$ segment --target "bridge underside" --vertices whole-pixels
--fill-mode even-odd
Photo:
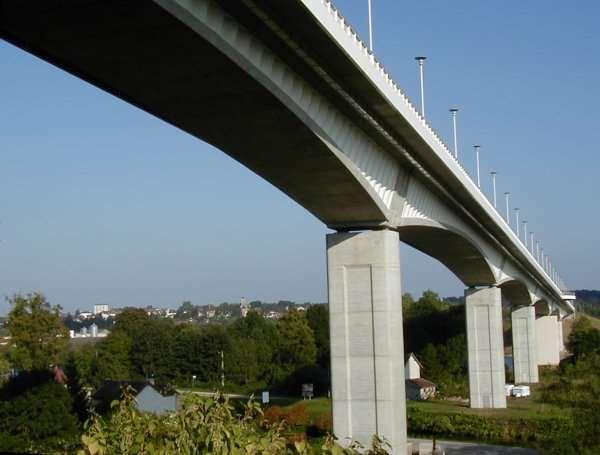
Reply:
[[[279,188],[329,226],[341,222],[360,225],[384,222],[385,217],[358,179],[337,158],[330,146],[255,79],[198,34],[153,2],[91,1],[60,1],[42,7],[38,1],[15,2],[1,0],[0,5],[0,31],[3,38],[215,146]]]
[[[421,146],[421,160],[407,160],[408,148],[417,149],[424,141],[406,120],[391,122],[401,115],[382,102],[369,111],[380,113],[381,125],[396,127],[397,148],[355,109],[350,111],[326,83],[289,55],[293,45],[266,39],[261,25],[237,40],[246,31],[227,16],[219,8],[235,9],[252,1],[221,2],[208,7],[220,11],[197,21],[190,10],[206,8],[208,0],[126,2],[114,0],[66,0],[50,2],[0,0],[0,36],[7,40],[220,149],[280,189],[330,227],[375,229],[360,233],[340,233],[328,236],[329,297],[332,327],[332,376],[335,430],[343,436],[362,435],[365,443],[374,431],[396,441],[395,453],[400,453],[406,439],[403,416],[389,417],[404,410],[402,351],[398,233],[401,240],[444,263],[467,287],[479,287],[466,291],[472,406],[505,406],[501,303],[502,294],[515,306],[527,305],[546,296],[522,258],[505,248],[507,239],[489,224],[480,224],[476,216],[482,207],[453,202],[458,190],[433,189],[440,181],[427,164],[435,155],[431,149]],[[535,364],[528,350],[533,338],[524,328],[519,337],[524,366]],[[334,80],[348,86],[362,78],[355,67]],[[368,92],[358,89],[359,108]],[[262,3],[281,9],[283,2],[266,1]],[[336,45],[329,37],[325,46],[329,50]],[[379,98],[369,91],[370,103]],[[294,2],[293,8],[302,8],[301,2]]]

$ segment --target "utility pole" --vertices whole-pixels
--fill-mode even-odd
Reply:
[[[224,388],[225,382],[224,362],[224,352],[222,349],[220,353],[221,355],[221,387]]]

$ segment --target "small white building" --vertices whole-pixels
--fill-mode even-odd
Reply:
[[[93,314],[96,315],[103,313],[108,313],[110,310],[110,306],[107,304],[95,304],[93,308]]]
[[[423,366],[414,354],[415,353],[410,353],[407,357],[405,363],[405,378],[406,398],[410,400],[426,400],[435,396],[436,392],[436,385],[432,382],[425,379],[421,378],[421,370]]]
[[[244,318],[246,317],[250,309],[250,305],[249,304],[243,296],[240,300],[240,307],[241,317]]]
[[[405,365],[405,379],[417,379],[421,377],[421,371],[422,365],[413,353],[411,352],[406,360]]]

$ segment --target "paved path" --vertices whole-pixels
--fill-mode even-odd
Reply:
[[[446,455],[537,455],[536,451],[532,449],[521,448],[517,447],[497,446],[475,443],[451,441],[437,441],[437,446],[444,449]],[[431,440],[409,438],[409,442],[420,443],[428,443],[430,448]],[[415,448],[418,446],[415,443]]]

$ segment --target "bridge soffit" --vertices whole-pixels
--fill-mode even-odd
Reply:
[[[303,121],[312,130],[320,137],[342,164],[348,168],[372,197],[374,202],[381,208],[383,213],[389,214],[400,167],[396,159],[383,149],[362,130],[268,48],[241,25],[229,16],[212,0],[157,0],[161,6],[217,47],[264,86]]]

